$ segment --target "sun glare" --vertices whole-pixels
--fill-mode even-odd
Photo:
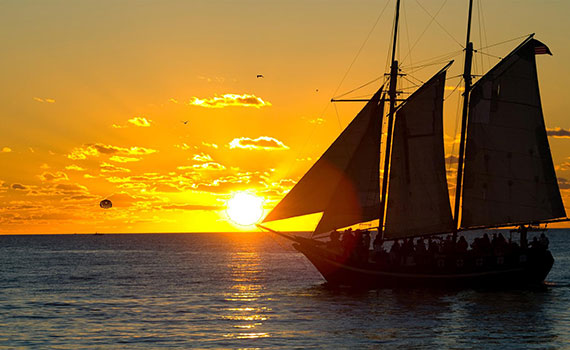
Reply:
[[[237,192],[228,200],[226,212],[231,221],[242,226],[249,226],[258,222],[263,214],[263,198],[259,197],[247,192]]]

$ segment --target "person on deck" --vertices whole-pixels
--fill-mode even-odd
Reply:
[[[539,241],[542,248],[546,250],[547,249],[548,249],[549,244],[549,240],[544,233],[541,233]]]
[[[340,239],[340,234],[338,231],[334,230],[330,235],[330,241],[326,243],[326,248],[338,254],[342,253],[342,245]]]

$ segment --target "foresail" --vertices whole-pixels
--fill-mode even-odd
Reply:
[[[565,217],[565,213],[554,169],[545,127],[539,92],[535,56],[545,45],[534,39],[528,39],[517,48],[474,85],[470,97],[462,203],[462,217],[461,226],[465,228],[523,223]]]
[[[324,213],[316,233],[350,225],[359,222],[372,220],[378,218],[379,199],[379,158],[381,127],[381,112],[379,104],[382,87],[372,98],[321,157],[291,190],[265,218],[264,222],[283,219],[320,212]]]
[[[378,219],[380,208],[380,150],[382,119],[382,112],[384,108],[384,98],[372,113],[367,130],[356,150],[338,184],[333,196],[329,202],[314,233],[326,232],[334,229],[348,226],[359,223]]]
[[[388,198],[384,235],[388,239],[399,238],[452,231],[453,223],[446,177],[443,137],[443,98],[447,65],[412,95],[397,112],[394,129],[389,179]]]

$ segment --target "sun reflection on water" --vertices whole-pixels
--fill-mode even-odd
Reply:
[[[249,252],[238,252],[232,255],[230,263],[228,266],[231,271],[231,280],[233,283],[225,294],[224,301],[231,303],[231,307],[225,308],[225,314],[222,318],[231,322],[234,332],[224,334],[224,338],[243,339],[247,339],[266,338],[271,336],[266,332],[255,332],[255,329],[263,325],[263,322],[267,320],[267,313],[271,311],[266,307],[259,304],[264,300],[262,284],[259,283],[262,277],[262,271],[259,254],[254,251]]]

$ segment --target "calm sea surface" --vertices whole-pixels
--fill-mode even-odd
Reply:
[[[0,349],[154,349],[159,348],[256,349],[325,348],[346,349],[401,348],[405,349],[480,348],[512,349],[531,348],[570,348],[570,230],[550,230],[549,235],[555,264],[547,279],[548,287],[543,290],[490,291],[486,290],[439,291],[435,290],[384,290],[362,291],[328,288],[316,270],[286,242],[264,233],[199,234],[0,236]]]

